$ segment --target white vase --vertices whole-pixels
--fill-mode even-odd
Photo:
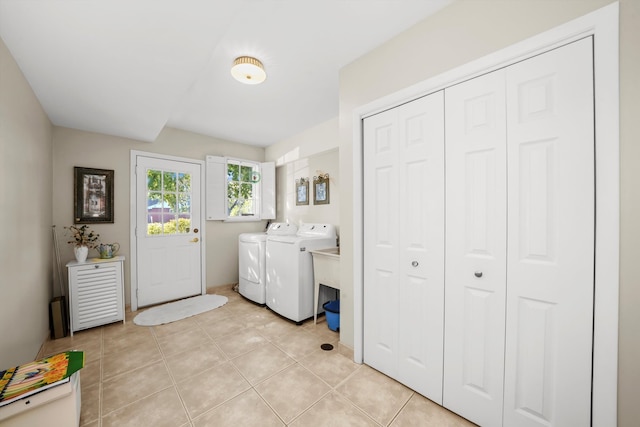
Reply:
[[[88,249],[90,249],[86,246],[74,246],[74,254],[77,261],[81,263],[86,261],[88,253]]]

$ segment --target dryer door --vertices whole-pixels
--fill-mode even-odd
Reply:
[[[261,272],[263,269],[263,261],[264,263],[261,247],[264,243],[256,241],[239,241],[239,278],[257,284],[261,282],[262,277]]]

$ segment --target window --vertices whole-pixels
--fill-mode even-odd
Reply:
[[[207,156],[206,183],[206,192],[207,220],[244,221],[257,221],[265,219],[275,219],[275,164],[271,162],[263,163],[246,160],[214,156]]]
[[[242,216],[253,216],[260,212],[256,212],[259,203],[258,194],[259,196],[260,169],[260,165],[257,163],[233,160],[227,160],[227,202],[226,206],[227,210],[227,216],[231,218]]]
[[[188,233],[191,225],[191,174],[181,172],[147,169],[147,235],[171,235],[183,233]]]

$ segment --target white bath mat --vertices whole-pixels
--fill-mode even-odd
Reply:
[[[145,326],[152,326],[164,324],[187,318],[220,307],[228,302],[228,298],[224,296],[210,294],[206,294],[177,301],[153,307],[137,315],[133,321],[136,325]]]

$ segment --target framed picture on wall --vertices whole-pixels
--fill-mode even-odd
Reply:
[[[114,223],[114,170],[109,170],[78,167],[74,167],[74,224],[80,224],[103,223]]]
[[[308,178],[301,178],[296,180],[296,205],[309,205],[309,182]]]
[[[314,177],[314,205],[329,204],[329,173],[325,174],[322,174],[317,177]]]

